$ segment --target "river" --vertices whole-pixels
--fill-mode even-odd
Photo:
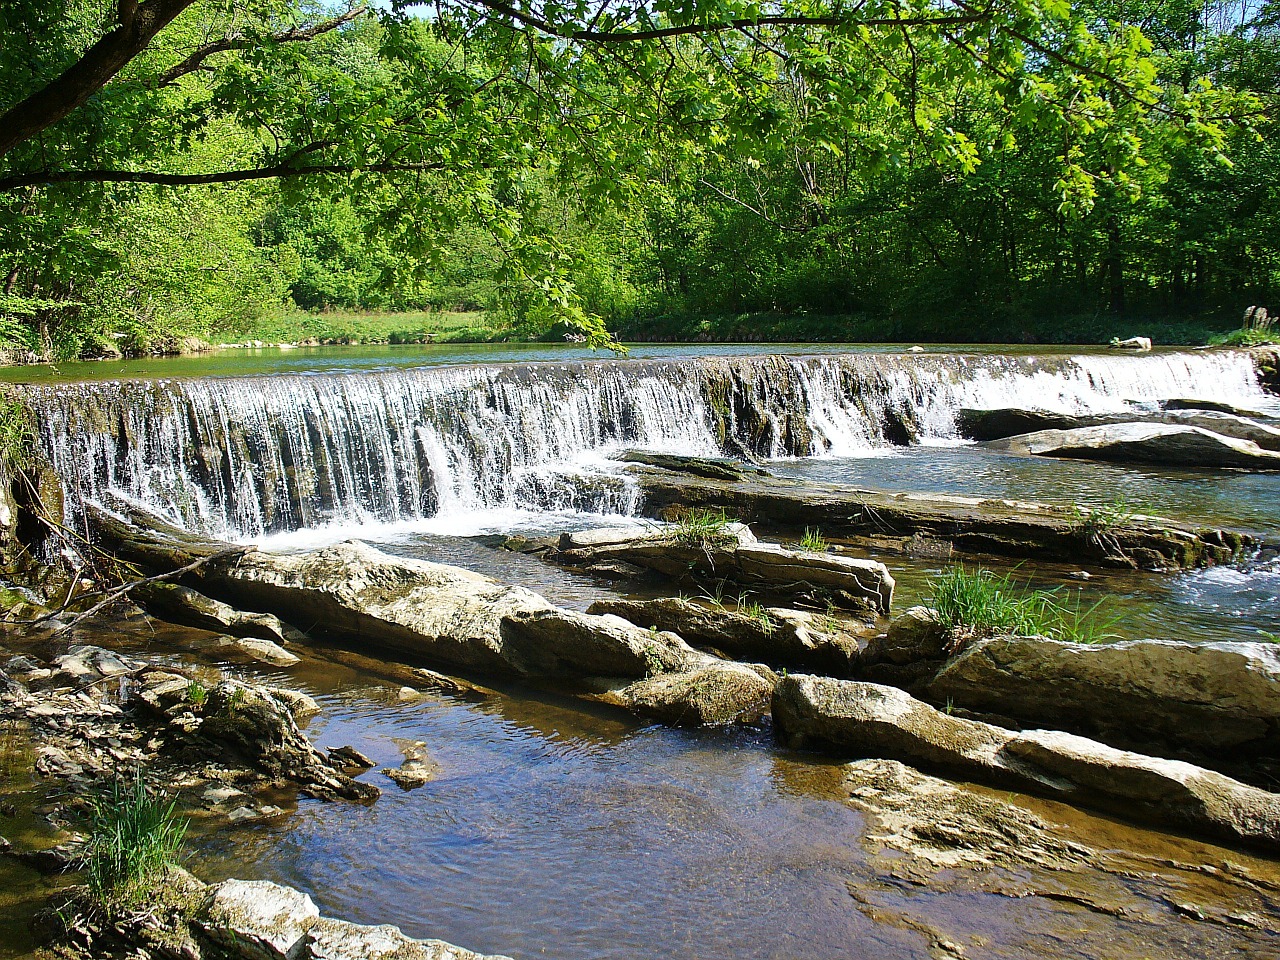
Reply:
[[[201,358],[9,372],[39,411],[41,439],[76,501],[121,494],[202,533],[289,551],[357,535],[389,551],[468,566],[580,610],[615,587],[490,545],[484,534],[538,534],[630,520],[641,511],[637,491],[608,458],[628,446],[703,457],[747,451],[784,475],[872,488],[1044,500],[1099,508],[1122,501],[1146,512],[1277,535],[1280,474],[1175,471],[1004,457],[979,451],[956,437],[955,416],[964,407],[1030,406],[1067,412],[1111,412],[1180,397],[1210,400],[1277,417],[1280,403],[1261,391],[1246,354],[1161,352],[1143,357],[1019,350],[768,347],[643,347],[621,360],[566,347],[390,347],[238,351]],[[285,672],[239,667],[316,695],[325,709],[308,730],[320,745],[352,744],[384,766],[400,763],[399,740],[423,741],[444,772],[425,788],[403,793],[376,770],[366,775],[386,791],[372,808],[303,800],[273,824],[198,833],[191,867],[207,879],[234,876],[274,879],[309,891],[326,912],[364,922],[394,922],[410,933],[524,958],[894,958],[951,956],[943,941],[975,957],[1263,956],[1278,950],[1280,866],[1242,854],[1134,828],[1025,796],[1010,799],[1066,827],[1081,844],[1134,857],[1126,876],[1102,870],[1062,878],[1044,870],[948,871],[922,884],[892,850],[867,838],[868,818],[845,802],[838,763],[777,747],[768,728],[676,730],[532,689],[508,688],[486,701],[439,695],[406,699],[372,670],[317,657]],[[1166,576],[1096,569],[1082,585],[1072,565],[1015,566],[989,560],[1027,580],[1119,605],[1119,635],[1248,640],[1280,629],[1280,568],[1274,561]],[[202,633],[128,621],[100,642],[227,666]],[[939,561],[883,556],[900,583],[896,611],[926,597]],[[1178,903],[1257,914],[1255,926],[1200,923]],[[1230,861],[1258,881],[1250,885],[1184,867]],[[27,889],[30,877],[0,868],[0,880]],[[21,955],[20,937],[0,955]]]

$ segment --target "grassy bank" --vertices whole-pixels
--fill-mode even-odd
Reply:
[[[425,311],[380,313],[346,312],[309,313],[295,310],[265,318],[234,334],[234,340],[296,343],[306,341],[325,343],[481,343],[518,338],[505,322],[500,322],[492,315],[481,312],[431,312]]]
[[[915,315],[894,317],[847,314],[746,313],[719,315],[673,314],[633,318],[610,325],[620,340],[632,342],[800,342],[1105,344],[1115,337],[1148,336],[1163,345],[1202,345],[1234,328],[1233,321],[1213,318],[1177,319],[1150,317],[1127,318],[1099,315],[1047,319],[993,315],[984,317]]]

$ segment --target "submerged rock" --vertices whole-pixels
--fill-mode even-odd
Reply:
[[[1243,784],[1218,773],[1183,762],[1127,752],[1063,732],[1040,730],[1018,732],[945,714],[901,690],[874,684],[795,675],[782,678],[773,693],[773,714],[778,730],[793,743],[814,743],[854,756],[895,759],[997,786],[1009,787],[1111,812],[1160,827],[1174,826],[1233,842],[1275,850],[1280,849],[1280,796]]]
[[[1039,867],[1055,870],[1071,869],[1095,863],[1095,851],[1064,838],[1063,829],[1016,805],[922,773],[896,760],[870,759],[853,762],[845,767],[844,787],[848,790],[851,804],[873,815],[876,822],[867,839],[920,858],[937,870],[970,869]]]
[[[691,643],[712,647],[738,658],[764,661],[783,666],[846,675],[858,656],[858,639],[834,618],[779,608],[765,608],[753,615],[722,607],[712,608],[681,598],[661,598],[644,601],[611,599],[594,602],[587,612],[595,614],[614,614],[640,626],[672,631]]]
[[[1265,450],[1253,441],[1226,437],[1197,426],[1150,423],[1122,423],[1065,430],[1044,430],[983,444],[988,449],[1024,456],[1048,456],[1062,458],[1157,464],[1165,466],[1280,470],[1280,452]]]

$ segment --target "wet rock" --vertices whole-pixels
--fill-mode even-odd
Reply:
[[[252,638],[277,644],[306,641],[305,634],[291,627],[272,614],[245,612],[179,584],[163,582],[142,584],[131,592],[131,597],[157,618],[239,638]],[[245,646],[246,651],[251,652],[253,647]]]
[[[404,790],[410,790],[424,785],[437,777],[440,772],[439,764],[432,760],[427,753],[426,744],[420,741],[399,740],[397,742],[404,757],[403,763],[399,767],[385,770],[385,774]]]
[[[94,683],[108,677],[132,673],[143,666],[142,661],[127,657],[99,647],[86,645],[78,645],[70,648],[67,654],[55,658],[56,672],[80,684]]]
[[[1111,644],[1076,644],[1042,638],[998,637],[973,642],[913,691],[933,703],[953,702],[969,709],[1016,718],[1025,723],[1059,726],[1121,746],[1191,757],[1209,766],[1232,770],[1242,763],[1260,758],[1280,759],[1280,646],[1266,642],[1192,643],[1164,640],[1131,641]]]
[[[712,647],[740,659],[757,659],[788,667],[801,667],[814,671],[846,675],[858,653],[858,639],[833,618],[779,608],[762,609],[756,616],[721,607],[711,608],[682,598],[662,598],[648,601],[609,600],[595,601],[587,612],[594,614],[614,614],[640,626],[672,631],[691,643]]]
[[[988,449],[1024,456],[1046,456],[1062,458],[1157,464],[1165,466],[1280,470],[1280,453],[1263,449],[1252,441],[1226,437],[1195,426],[1148,423],[1122,423],[1068,430],[1046,430],[983,444]]]
[[[40,663],[28,656],[20,655],[12,658],[4,664],[4,672],[10,676],[17,678],[26,683],[44,679],[52,676],[53,671],[45,667]]]
[[[1168,411],[1207,411],[1228,414],[1240,417],[1254,417],[1259,415],[1260,411],[1241,408],[1223,402],[1199,398],[1174,398],[1161,401],[1161,409]]]
[[[244,638],[229,637],[219,642],[222,646],[234,648],[255,660],[275,666],[291,666],[299,663],[301,658],[289,652],[275,642],[252,637]]]
[[[347,770],[365,770],[370,769],[376,765],[375,761],[355,748],[349,745],[345,745],[329,750],[328,756],[332,764]]]
[[[378,788],[351,779],[335,769],[301,732],[289,706],[264,688],[228,680],[218,684],[210,692],[202,713],[203,719],[194,733],[209,742],[225,756],[244,763],[270,777],[297,782],[314,795],[368,801],[377,798]]]
[[[742,525],[734,524],[711,533],[701,541],[691,541],[673,529],[634,529],[629,538],[623,538],[620,531],[610,530],[594,543],[592,536],[566,535],[553,559],[569,565],[588,567],[603,562],[626,562],[682,581],[693,573],[754,587],[773,595],[813,599],[824,596],[842,607],[883,614],[888,612],[895,583],[883,563],[833,554],[787,549],[779,545],[757,541]]]
[[[801,530],[811,525],[842,539],[859,538],[882,547],[891,537],[907,553],[917,537],[951,545],[957,550],[1016,557],[1032,557],[1158,570],[1228,562],[1258,541],[1254,536],[1234,531],[1205,531],[1160,518],[1133,516],[1108,528],[1106,539],[1092,539],[1082,534],[1078,511],[1065,507],[1023,501],[917,493],[889,493],[768,476],[734,482],[718,481],[639,466],[627,468],[643,491],[645,510],[655,517],[676,506],[694,504],[722,511],[745,520]]]
[[[620,704],[635,712],[654,717],[672,725],[718,724],[754,720],[766,712],[774,683],[746,665],[724,662],[707,668],[672,674],[664,674],[636,682],[612,692],[606,699]]]
[[[203,591],[288,618],[323,623],[328,634],[358,644],[361,652],[433,661],[464,671],[584,681],[602,677],[636,679],[662,673],[731,668],[718,659],[697,651],[672,633],[645,630],[615,616],[596,616],[560,609],[538,595],[456,567],[390,556],[353,540],[314,553],[282,556],[253,551],[225,563],[209,562],[199,572]],[[171,569],[190,563],[192,555],[217,556],[232,548],[171,529],[146,533],[105,514],[96,514],[102,532],[139,563],[156,563]]]
[[[1022,807],[928,775],[895,760],[872,759],[857,761],[845,767],[844,787],[848,790],[851,804],[874,815],[876,823],[866,839],[910,854],[937,869],[1024,868],[1028,865],[1057,870],[1089,865],[1096,859],[1095,851],[1066,839],[1063,830]]]
[[[707,458],[676,455],[637,450],[628,450],[613,458],[620,462],[639,464],[666,469],[670,469],[714,479],[736,480],[751,474],[765,474],[764,470],[739,461],[721,458]]]
[[[774,692],[773,715],[778,730],[793,743],[810,742],[853,756],[895,759],[997,786],[1009,787],[1111,812],[1162,827],[1170,824],[1238,844],[1280,850],[1280,797],[1188,763],[1127,752],[1063,732],[1042,730],[1017,732],[944,714],[901,690],[874,684],[795,675],[782,678]]]

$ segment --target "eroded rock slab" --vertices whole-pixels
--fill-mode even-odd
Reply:
[[[1225,769],[1257,758],[1280,759],[1280,646],[1266,642],[1190,643],[1167,640],[1147,640],[1105,644],[1075,644],[1041,638],[999,637],[972,642],[912,690],[934,703],[946,703],[1013,718],[1025,723],[1059,726],[1122,746],[1193,757],[1206,765]]]
[[[211,543],[167,527],[147,531],[102,512],[96,513],[99,529],[126,557],[166,571],[190,564],[193,557],[212,557],[192,576],[201,591],[236,606],[266,611],[378,655],[431,661],[466,672],[578,681],[604,677],[631,681],[670,673],[725,674],[721,690],[743,689],[746,702],[719,699],[724,715],[704,718],[709,722],[728,721],[755,707],[759,691],[746,689],[737,679],[744,668],[695,650],[673,633],[644,629],[616,616],[596,616],[558,608],[537,594],[457,567],[390,556],[355,540],[311,553],[284,556],[255,551],[233,553],[228,545]]]
[[[130,592],[130,596],[149,612],[161,619],[240,638],[253,638],[277,644],[286,644],[292,641],[305,640],[305,636],[273,615],[241,611],[180,584],[161,582],[154,582],[141,585]]]
[[[852,756],[894,759],[998,786],[1005,786],[1111,812],[1161,827],[1173,826],[1244,845],[1280,850],[1280,797],[1188,763],[1126,752],[1072,734],[1041,730],[1017,732],[948,715],[898,689],[874,684],[795,675],[781,678],[773,696],[773,720],[782,734],[794,743],[814,743]]]
[[[585,568],[604,562],[625,562],[682,581],[692,573],[758,588],[770,594],[814,600],[825,596],[841,607],[888,614],[895,584],[886,567],[878,562],[833,554],[787,549],[775,544],[759,542],[739,525],[731,525],[697,542],[684,538],[678,530],[633,528],[629,537],[616,530],[607,531],[597,543],[590,535],[565,534],[554,561]]]
[[[1280,429],[1247,417],[1220,411],[1194,410],[1135,411],[1113,414],[1071,414],[1036,409],[1003,408],[999,409],[962,409],[957,415],[957,428],[963,437],[980,441],[995,441],[1048,430],[1069,430],[1126,423],[1156,423],[1200,427],[1222,436],[1254,442],[1264,450],[1280,451]]]
[[[756,615],[749,615],[730,609],[709,607],[683,598],[662,598],[644,601],[611,599],[594,602],[588,612],[596,614],[614,614],[640,626],[672,631],[691,643],[714,648],[739,659],[758,660],[790,668],[799,667],[816,672],[847,675],[858,655],[858,638],[834,618],[781,608],[764,608]]]
[[[1024,456],[1037,456],[1135,463],[1146,463],[1172,467],[1227,468],[1258,470],[1280,470],[1280,452],[1263,449],[1256,442],[1227,437],[1197,426],[1153,423],[1122,423],[1065,430],[1046,430],[985,443],[987,449]]]
[[[1157,570],[1195,567],[1231,561],[1241,550],[1257,545],[1257,537],[1236,531],[1199,529],[1164,519],[1136,515],[1108,528],[1106,537],[1094,537],[1081,525],[1079,513],[1071,508],[1024,501],[914,493],[890,493],[774,477],[753,476],[739,481],[712,480],[669,469],[636,466],[627,468],[643,491],[645,510],[655,517],[674,507],[718,509],[749,522],[799,531],[813,525],[838,538],[897,539],[905,546],[922,537],[962,550],[1016,557],[1035,557]]]

